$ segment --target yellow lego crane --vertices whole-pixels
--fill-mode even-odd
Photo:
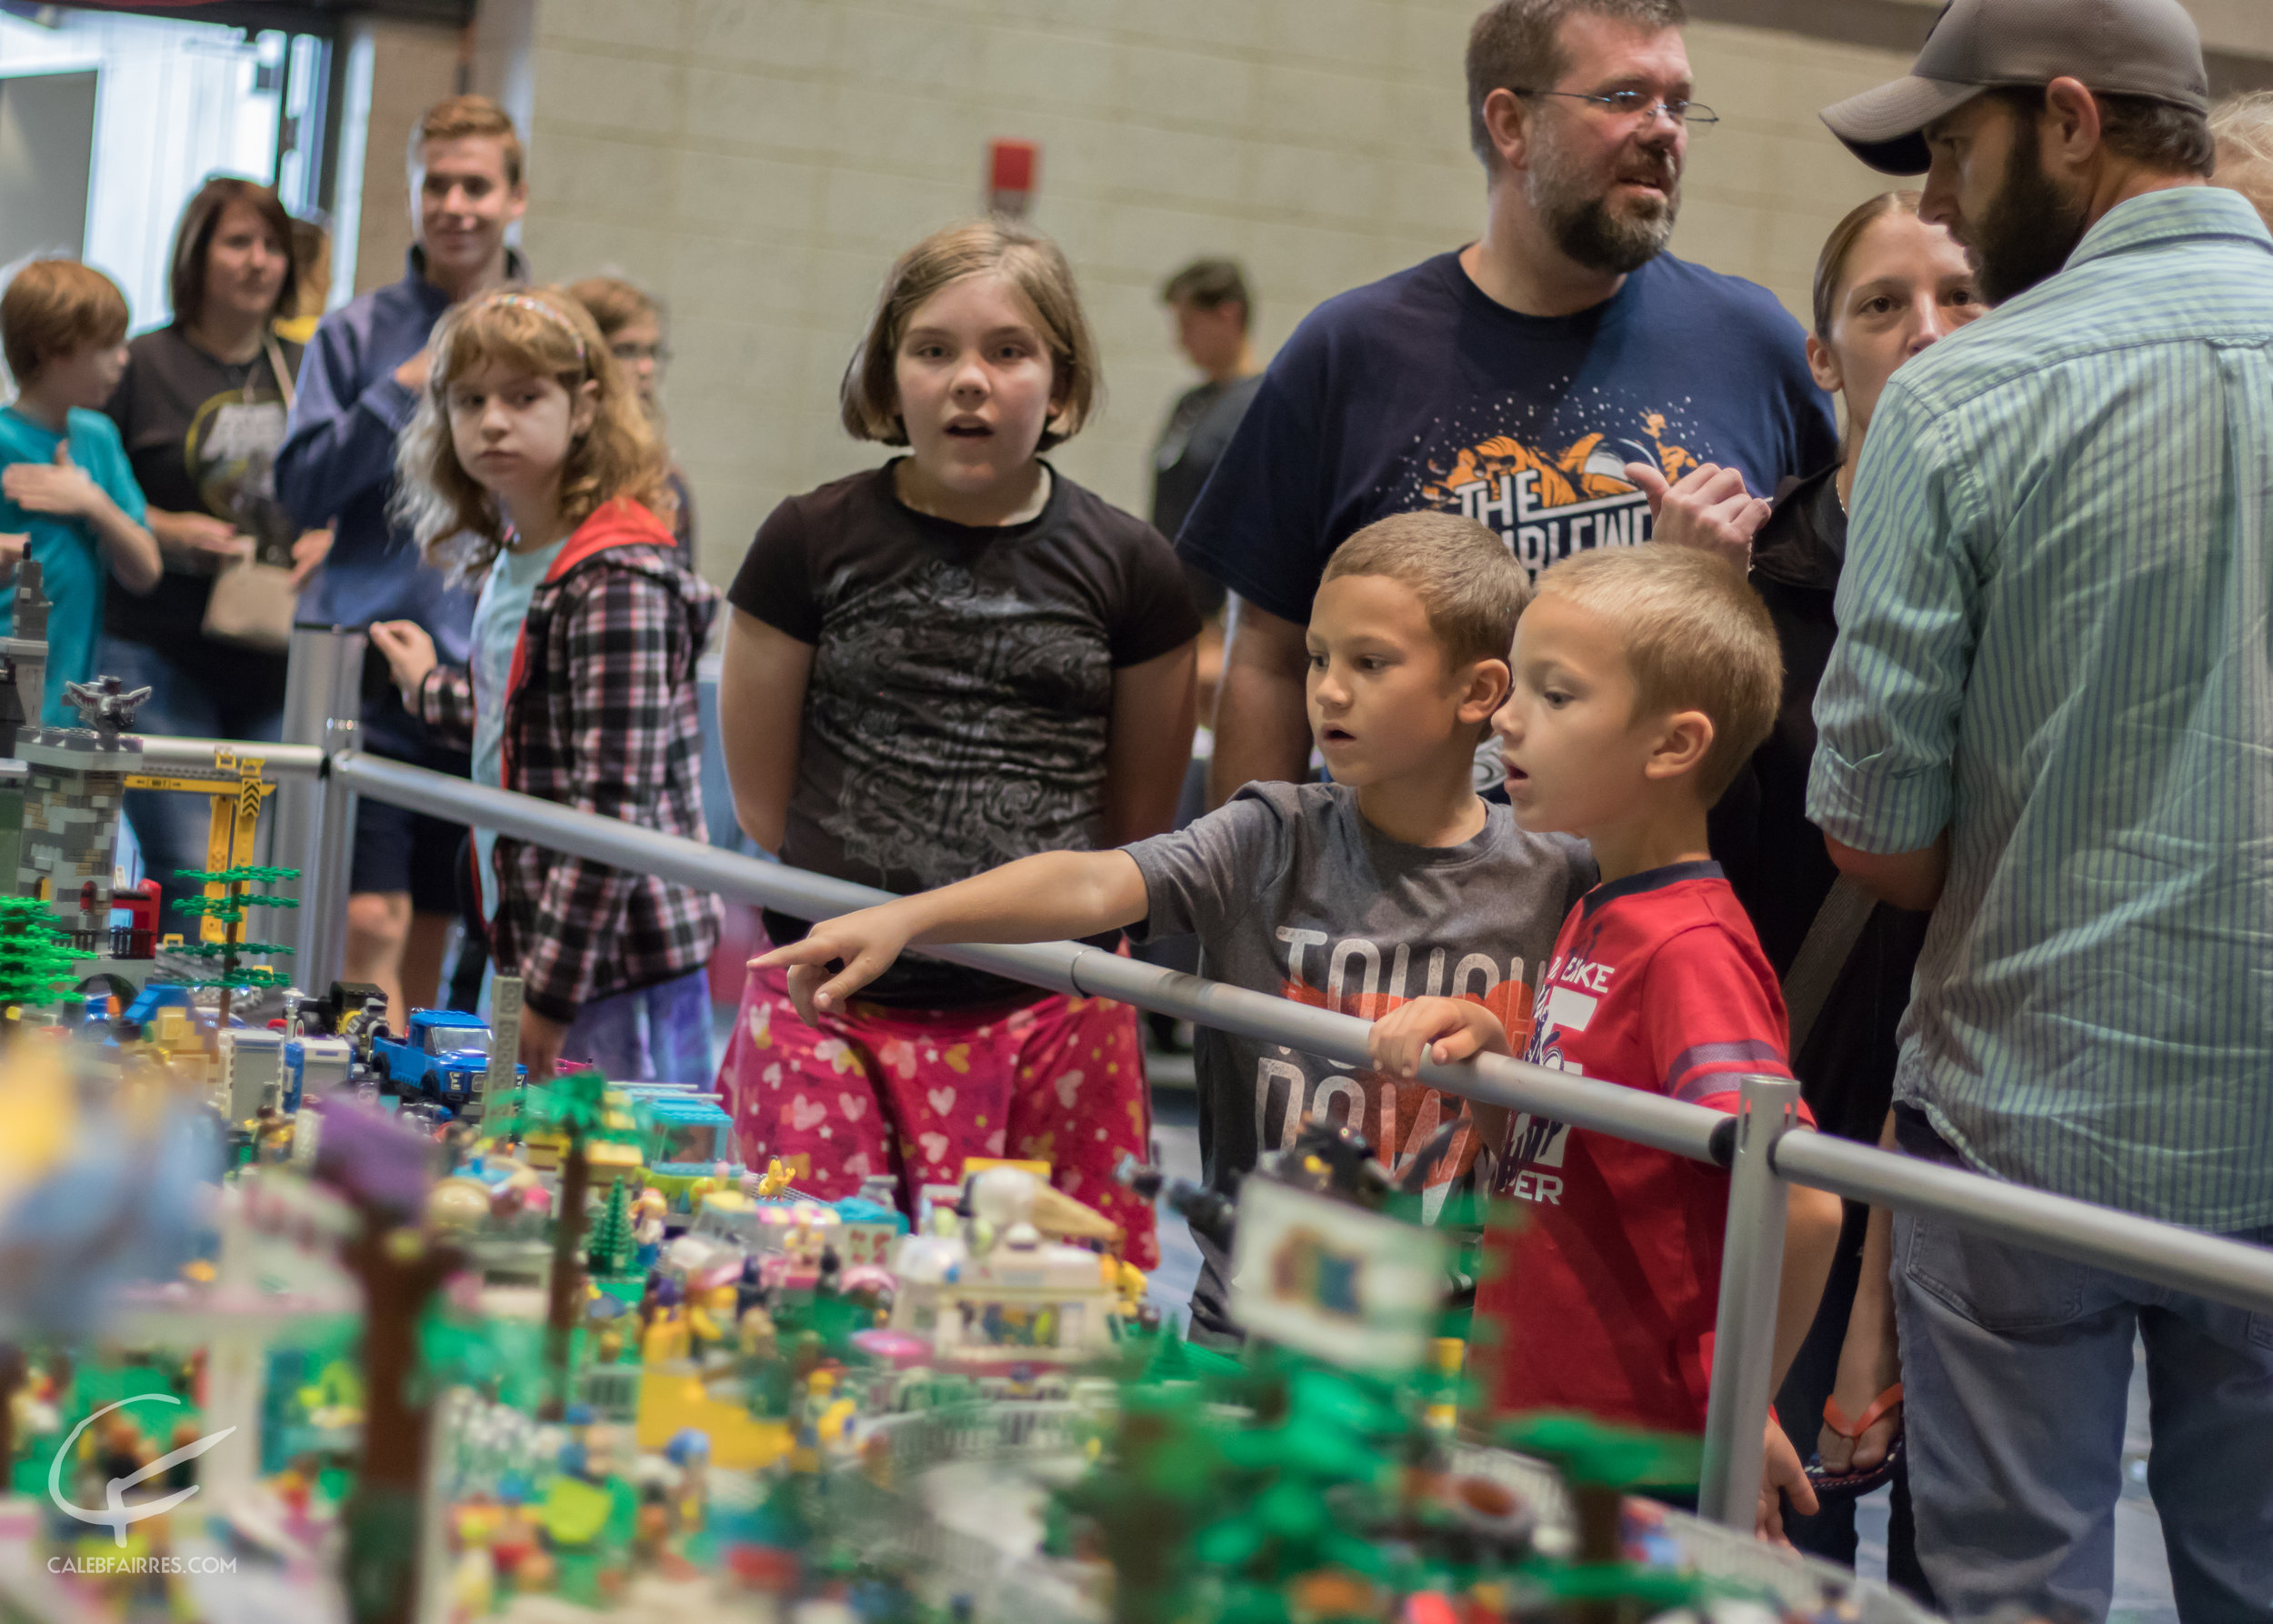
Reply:
[[[125,787],[205,795],[211,805],[205,870],[217,873],[255,861],[256,837],[263,800],[276,790],[275,783],[264,781],[265,759],[223,747],[215,750],[213,775],[185,773],[135,773],[125,777]],[[210,914],[200,919],[200,939],[208,944],[225,940],[228,926]],[[227,886],[209,882],[205,887],[205,897],[217,901],[227,896]]]

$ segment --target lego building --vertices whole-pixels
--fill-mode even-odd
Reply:
[[[122,730],[121,721],[131,721],[131,704],[121,704],[115,678],[109,678],[101,688],[74,691],[95,727],[64,728],[22,727],[15,753],[25,767],[15,889],[21,894],[40,896],[51,903],[64,929],[77,934],[83,951],[107,952],[117,830],[126,776],[140,769],[142,739]]]

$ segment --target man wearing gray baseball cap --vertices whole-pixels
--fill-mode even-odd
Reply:
[[[1819,689],[1809,807],[1840,867],[1887,901],[1934,911],[1904,1027],[1896,1089],[1898,1138],[1911,1152],[2202,1230],[2273,1244],[2273,236],[2239,195],[2200,184],[2212,166],[2206,78],[2195,28],[2176,0],[1953,0],[1907,77],[1825,110],[1825,123],[1869,165],[1927,176],[1920,213],[1963,242],[1995,309],[1899,369],[1878,403],[1853,493],[1848,554],[1836,601],[1839,637]],[[2155,1438],[2148,1472],[2183,1621],[2273,1619],[2273,1318],[1974,1237],[1936,1220],[1897,1216],[1893,1276],[1919,1556],[1942,1607],[1966,1620],[2008,1603],[2106,1615],[2134,1338],[2145,1343]]]

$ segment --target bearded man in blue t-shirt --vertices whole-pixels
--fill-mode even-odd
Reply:
[[[1693,101],[1681,0],[1497,0],[1474,24],[1466,55],[1472,143],[1488,175],[1485,229],[1477,242],[1326,302],[1307,317],[1272,363],[1241,426],[1183,527],[1179,551],[1237,597],[1217,717],[1210,799],[1219,803],[1244,782],[1302,777],[1311,745],[1304,703],[1305,625],[1325,561],[1343,538],[1387,514],[1426,507],[1459,512],[1497,530],[1533,575],[1570,552],[1647,539],[1654,501],[1673,501],[1703,536],[1740,553],[1779,480],[1833,462],[1837,444],[1829,402],[1807,375],[1802,330],[1766,289],[1685,263],[1661,251],[1674,226],[1688,137],[1712,115]]]

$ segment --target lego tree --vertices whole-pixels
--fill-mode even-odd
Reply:
[[[1218,1431],[1209,1426],[1202,1394],[1193,1388],[1129,1386],[1123,1389],[1105,1460],[1081,1480],[1059,1491],[1056,1503],[1063,1509],[1051,1519],[1061,1539],[1066,1511],[1087,1521],[1096,1551],[1114,1565],[1113,1617],[1116,1624],[1171,1624],[1194,1616],[1196,1564],[1193,1544],[1224,1490],[1227,1469]]]
[[[44,1007],[74,983],[73,970],[85,957],[75,952],[45,903],[35,897],[0,895],[0,1006]]]
[[[362,1331],[365,1418],[361,1461],[343,1512],[343,1578],[353,1624],[412,1624],[420,1593],[422,1496],[427,1489],[431,1388],[417,1381],[420,1330],[429,1304],[444,1281],[465,1266],[465,1255],[445,1240],[418,1228],[432,1183],[431,1142],[396,1119],[347,1101],[327,1109],[315,1175],[356,1209],[360,1230],[341,1253],[344,1264],[364,1285],[367,1307]]]
[[[220,975],[194,985],[220,991],[219,1021],[225,1028],[230,1017],[230,1000],[236,990],[277,988],[290,984],[288,976],[269,965],[244,965],[245,956],[273,957],[293,953],[289,946],[245,939],[245,924],[254,907],[297,908],[298,901],[252,888],[301,877],[298,869],[243,865],[216,870],[176,870],[177,877],[221,888],[221,894],[187,898],[174,905],[176,910],[219,922],[225,927],[221,941],[189,944],[176,950],[192,957],[219,960]]]
[[[569,1388],[571,1340],[579,1312],[580,1268],[589,1176],[586,1148],[593,1138],[606,1136],[606,1080],[598,1071],[589,1069],[528,1089],[525,1109],[533,1124],[559,1133],[567,1140],[562,1158],[551,1269],[548,1282],[546,1360],[553,1381],[541,1413],[546,1419],[558,1419],[566,1408]]]
[[[606,1277],[622,1273],[636,1251],[627,1187],[620,1177],[614,1181],[587,1249],[587,1262],[594,1272]]]

